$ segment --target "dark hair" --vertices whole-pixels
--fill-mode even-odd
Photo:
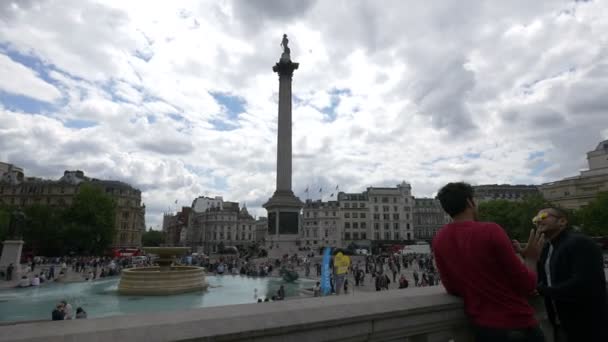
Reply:
[[[470,184],[462,182],[457,182],[455,183],[449,183],[440,189],[437,195],[443,209],[446,212],[452,217],[461,213],[468,207],[467,199],[473,201],[474,191]]]
[[[78,307],[76,311],[76,313],[81,313],[85,311],[80,307]]]
[[[566,210],[556,206],[549,205],[542,209],[548,209],[554,212],[558,218],[564,218],[569,223],[570,221],[569,214]]]

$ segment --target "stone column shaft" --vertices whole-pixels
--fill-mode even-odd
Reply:
[[[276,191],[292,191],[292,74],[282,73],[279,78],[279,94],[278,117],[277,163]]]

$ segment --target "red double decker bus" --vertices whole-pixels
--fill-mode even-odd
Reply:
[[[127,257],[139,256],[143,255],[143,253],[141,249],[137,248],[114,248],[112,251],[112,256],[116,258]]]

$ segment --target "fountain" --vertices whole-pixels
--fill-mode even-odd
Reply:
[[[157,262],[158,266],[133,268],[123,270],[118,289],[119,293],[125,295],[171,295],[204,290],[208,287],[205,277],[204,268],[193,266],[171,266],[175,258],[188,252],[189,247],[144,247],[143,249],[148,253],[159,255]]]

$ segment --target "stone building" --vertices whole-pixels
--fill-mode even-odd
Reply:
[[[212,205],[203,212],[192,211],[189,220],[187,238],[187,244],[195,249],[207,254],[213,253],[217,252],[220,245],[241,247],[238,249],[243,249],[250,244],[256,241],[256,221],[248,212],[246,207],[240,208],[238,203],[225,201],[222,200],[220,206]]]
[[[309,199],[305,201],[302,214],[300,234],[300,246],[305,247],[341,246],[342,235],[340,227],[341,223],[340,210],[337,201],[333,201],[323,202],[320,200],[313,201]]]
[[[0,205],[6,205],[20,207],[24,207],[36,204],[61,208],[67,207],[71,205],[82,184],[90,184],[99,187],[116,202],[115,221],[116,234],[113,241],[113,247],[140,247],[142,234],[145,230],[145,206],[141,202],[141,192],[128,184],[119,181],[103,180],[86,177],[83,171],[65,171],[63,176],[58,180],[50,180],[32,177],[24,177],[22,169],[12,166],[12,168],[5,166],[11,164],[1,163],[0,172],[4,171],[0,176]]]
[[[474,185],[474,198],[477,203],[494,200],[499,200],[518,201],[528,196],[538,196],[540,193],[537,186],[533,185],[521,185],[499,184],[491,184],[487,185]]]
[[[255,241],[258,242],[263,242],[265,241],[268,234],[268,222],[267,217],[260,217],[256,220],[255,225]]]
[[[401,241],[414,239],[413,218],[412,214],[413,198],[411,194],[411,186],[404,182],[394,187],[370,187],[360,193],[338,193],[337,201],[315,201],[307,200],[303,209],[302,225],[300,235],[301,245],[315,247],[327,246],[346,247],[352,243],[359,245],[368,245],[373,241]]]
[[[165,244],[168,246],[181,246],[183,241],[182,240],[182,234],[186,231],[192,210],[190,207],[182,207],[181,211],[174,214],[165,214],[163,217],[163,221],[162,230],[164,234],[165,238]]]
[[[414,236],[418,240],[422,240],[431,241],[439,229],[444,225],[452,221],[449,216],[442,208],[439,200],[432,198],[414,198],[413,215]]]
[[[555,204],[568,209],[577,209],[587,204],[596,197],[599,192],[608,192],[608,140],[604,140],[598,144],[595,149],[587,153],[587,157],[589,169],[581,172],[578,176],[570,177],[557,181],[543,184],[539,187],[542,194],[545,199]]]

